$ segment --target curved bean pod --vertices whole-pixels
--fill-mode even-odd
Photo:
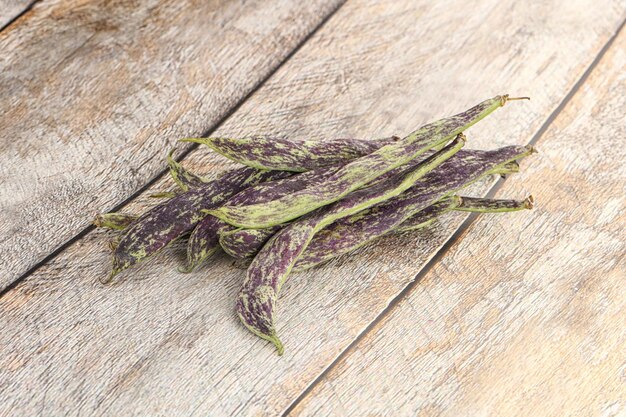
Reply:
[[[235,226],[247,228],[264,228],[291,221],[315,209],[334,202],[399,166],[406,164],[420,155],[447,142],[461,132],[479,121],[506,103],[508,96],[497,96],[479,104],[460,114],[431,123],[420,128],[403,139],[383,147],[374,152],[354,160],[344,166],[320,186],[309,187],[269,202],[242,206],[234,206],[226,204],[210,212],[212,214]]]
[[[302,172],[317,168],[343,164],[348,161],[368,154],[399,139],[394,137],[372,140],[371,141],[354,139],[337,139],[321,141],[296,141],[274,138],[259,137],[243,138],[190,138],[180,140],[186,142],[193,142],[207,145],[216,152],[232,160],[248,166],[260,169],[293,171]]]
[[[279,355],[283,353],[283,346],[276,334],[273,322],[273,313],[280,288],[290,271],[317,231],[330,224],[337,219],[351,215],[368,207],[397,196],[412,186],[418,180],[458,152],[465,143],[465,138],[461,134],[452,143],[414,167],[402,167],[389,179],[376,187],[371,187],[358,190],[324,210],[317,211],[287,226],[272,237],[255,258],[248,269],[247,276],[239,295],[236,307],[239,316],[243,324],[256,335],[273,343],[277,347]]]
[[[429,225],[438,217],[448,211],[468,211],[484,213],[496,213],[517,211],[532,208],[532,195],[524,200],[489,199],[468,197],[451,196],[444,198],[413,215],[401,223],[398,227],[391,229],[373,230],[370,225],[377,222],[377,217],[386,215],[375,207],[365,212],[339,220],[326,228],[318,232],[294,267],[294,271],[298,272],[312,268],[367,244],[380,237],[392,233],[400,233],[420,229]]]
[[[237,301],[237,312],[243,324],[256,335],[275,344],[280,355],[283,351],[283,347],[275,331],[274,318],[277,296],[284,281],[311,241],[312,236],[320,224],[325,225],[315,214],[294,222],[273,236],[254,259],[248,270],[247,276]],[[500,165],[524,157],[532,152],[532,147],[517,147],[513,146],[486,153],[483,157],[475,155],[460,164],[452,158],[428,174],[405,192],[376,206],[378,216],[368,216],[368,233],[378,236],[396,228],[414,214],[471,182]],[[363,191],[351,194],[358,200],[364,196]],[[309,255],[308,262],[318,263],[321,261]],[[350,197],[337,203],[346,202]]]

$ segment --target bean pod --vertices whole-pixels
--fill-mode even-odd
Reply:
[[[287,276],[307,247],[316,228],[321,223],[314,214],[294,222],[275,234],[254,259],[248,270],[247,276],[237,301],[237,312],[244,325],[255,334],[275,344],[280,355],[283,351],[283,347],[276,333],[274,325],[274,315],[279,291]],[[487,152],[483,157],[473,156],[462,165],[452,159],[447,161],[403,193],[376,206],[379,216],[369,216],[372,220],[367,223],[369,234],[380,236],[397,227],[409,217],[500,165],[523,157],[531,153],[532,149],[524,147],[507,147],[491,152]],[[309,256],[308,263],[320,263],[319,259]]]
[[[373,208],[365,213],[361,213],[338,221],[317,233],[294,267],[294,271],[303,271],[317,266],[341,255],[348,253],[377,239],[390,233],[400,233],[420,229],[429,225],[438,217],[451,210],[490,213],[510,212],[532,208],[532,195],[524,200],[496,200],[480,198],[452,196],[444,198],[412,215],[394,228],[383,228],[378,230],[371,225],[378,224],[378,216],[384,216],[385,212],[377,208]]]
[[[375,187],[369,187],[356,191],[331,206],[326,210],[319,210],[287,226],[273,237],[257,255],[248,269],[247,276],[238,298],[236,309],[241,320],[247,328],[257,335],[275,344],[280,355],[283,351],[283,346],[276,334],[273,324],[273,313],[279,289],[296,262],[317,231],[340,218],[348,216],[373,205],[397,196],[410,187],[418,180],[458,152],[465,143],[465,139],[461,134],[455,141],[414,167],[403,167],[385,182]]]
[[[130,225],[113,253],[113,269],[108,279],[102,281],[107,282],[124,269],[128,268],[154,254],[182,235],[192,230],[196,223],[205,217],[203,210],[212,208],[221,203],[243,189],[261,182],[275,179],[284,178],[291,173],[280,171],[262,171],[248,167],[228,172],[211,182],[178,195],[150,210],[136,220]]]
[[[508,96],[496,96],[477,105],[462,113],[424,126],[403,139],[383,147],[374,152],[354,160],[341,168],[321,186],[310,186],[291,194],[269,202],[240,206],[224,205],[210,213],[235,226],[247,228],[262,228],[288,222],[318,208],[329,204],[342,198],[395,168],[407,163],[433,148],[441,146],[506,103]]]
[[[196,138],[182,139],[181,141],[205,144],[218,153],[232,160],[248,166],[260,169],[302,172],[323,167],[335,166],[368,154],[399,139],[395,137],[367,141],[355,139],[338,139],[322,141],[295,141],[276,138],[257,137],[245,138]]]
[[[273,235],[284,227],[284,225],[278,225],[273,227],[258,229],[224,228],[220,234],[219,243],[223,250],[229,255],[238,259],[244,259],[253,257]],[[516,161],[512,161],[492,170],[490,174],[504,175],[519,172],[519,165]],[[477,150],[460,150],[455,156],[454,160],[461,164],[468,157],[473,154],[481,155],[485,151]],[[313,240],[317,240],[317,234]]]

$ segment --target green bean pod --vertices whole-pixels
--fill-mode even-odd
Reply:
[[[137,219],[137,216],[121,213],[114,212],[108,213],[98,214],[93,221],[93,223],[96,227],[105,228],[116,230],[122,230],[124,229]]]

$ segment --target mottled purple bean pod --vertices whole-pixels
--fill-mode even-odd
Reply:
[[[420,229],[429,225],[438,217],[450,210],[486,213],[496,213],[517,211],[532,208],[532,195],[523,200],[486,199],[481,198],[452,196],[444,198],[412,215],[401,223],[398,227],[388,229],[372,228],[371,225],[377,223],[377,216],[384,216],[385,212],[380,210],[380,207],[374,207],[352,216],[341,219],[317,233],[294,267],[294,271],[303,271],[317,266],[341,255],[348,253],[377,239],[390,233],[401,233]]]
[[[232,227],[231,229],[226,229],[220,236],[220,245],[227,254],[238,259],[253,258],[263,246],[276,232],[284,227],[284,225],[278,225],[269,228],[257,229],[244,229]],[[502,175],[519,172],[519,164],[513,161],[495,169],[490,174]],[[461,150],[455,155],[455,160],[462,164],[466,155],[475,154],[482,154],[486,151],[476,150]],[[318,238],[316,234],[311,244]]]
[[[216,180],[178,195],[148,211],[131,224],[119,243],[113,254],[113,269],[107,282],[119,272],[152,255],[162,249],[174,240],[193,229],[196,223],[205,217],[204,210],[214,207],[245,188],[262,182],[286,177],[292,174],[282,171],[262,171],[247,167],[227,172]]]
[[[320,186],[309,187],[269,202],[242,206],[234,206],[226,204],[210,213],[235,226],[247,228],[262,228],[288,222],[320,207],[333,203],[390,171],[411,161],[429,150],[444,144],[506,103],[508,96],[497,96],[479,104],[460,114],[431,123],[420,128],[403,139],[383,147],[367,155],[354,160],[344,166]]]
[[[398,137],[393,137],[368,141],[355,139],[338,139],[319,141],[295,141],[276,138],[259,137],[241,138],[213,138],[195,138],[183,139],[182,141],[205,144],[218,153],[232,160],[248,166],[260,169],[302,172],[323,167],[335,166],[368,154],[399,139]]]
[[[219,249],[219,239],[220,231],[224,229],[230,229],[232,226],[215,217],[209,215],[197,223],[189,238],[187,246],[187,266],[179,268],[179,271],[187,273],[191,272],[197,267],[206,259],[213,254]]]
[[[304,252],[317,228],[325,223],[319,220],[318,215],[311,215],[294,222],[275,234],[254,259],[248,270],[247,276],[237,302],[237,312],[243,324],[256,335],[275,344],[280,355],[283,351],[283,347],[276,333],[274,322],[276,302],[280,288],[291,270]],[[414,214],[471,182],[500,165],[523,157],[532,152],[532,148],[512,146],[486,153],[483,157],[472,155],[462,164],[450,159],[431,172],[402,194],[377,205],[379,216],[368,216],[370,220],[367,225],[372,235],[379,236],[397,227]],[[363,198],[362,190],[335,204],[338,206],[351,198],[358,200]],[[313,263],[319,263],[318,259],[313,259]],[[329,218],[327,212],[323,216]]]
[[[337,220],[399,195],[421,178],[457,153],[465,143],[465,138],[461,134],[452,143],[415,166],[399,167],[389,179],[375,187],[368,187],[354,192],[324,210],[319,210],[287,226],[276,234],[261,250],[248,269],[247,275],[237,301],[237,311],[243,324],[255,334],[275,344],[280,355],[283,351],[283,346],[276,334],[273,324],[273,314],[279,290],[290,271],[317,231]]]

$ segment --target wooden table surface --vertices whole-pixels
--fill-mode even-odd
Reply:
[[[335,0],[196,1],[0,0],[0,324],[0,416],[338,415],[343,416],[626,416],[626,51],[626,0],[517,1]],[[185,253],[180,245],[133,270],[118,285],[104,286],[98,281],[110,269],[109,233],[89,225],[95,213],[118,210],[137,214],[156,203],[148,195],[175,187],[166,175],[165,154],[175,146],[185,166],[213,177],[235,165],[201,147],[175,143],[181,136],[258,134],[301,139],[402,135],[428,121],[452,114],[501,92],[532,96],[532,101],[512,103],[467,132],[470,147],[491,149],[508,144],[533,144],[541,152],[523,162],[521,172],[504,180],[487,179],[471,187],[471,195],[521,198],[532,192],[536,200],[535,210],[500,215],[450,215],[424,232],[386,238],[318,269],[292,276],[281,295],[279,331],[287,350],[283,357],[240,325],[232,307],[245,272],[221,254],[190,275],[175,271]]]

